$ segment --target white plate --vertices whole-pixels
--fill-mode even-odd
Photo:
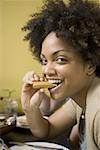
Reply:
[[[22,128],[29,129],[29,124],[28,126],[27,120],[25,115],[21,115],[23,116],[17,116],[17,121],[16,126]],[[48,119],[48,117],[46,116],[42,116],[46,119]]]
[[[25,115],[21,115],[23,116],[18,116],[17,119],[16,126],[21,128],[25,128],[28,129],[29,128],[26,117]]]
[[[65,147],[58,144],[46,142],[28,142],[28,144],[36,146],[41,146],[41,145],[47,148],[40,148],[33,147],[33,148],[29,146],[24,145],[22,146],[18,146],[16,145],[11,147],[10,150],[53,150],[51,149],[54,148],[57,150],[59,149],[64,150],[69,150],[69,149]],[[48,149],[47,147],[48,147],[50,148]]]

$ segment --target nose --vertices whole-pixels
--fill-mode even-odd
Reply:
[[[55,66],[51,63],[47,63],[43,68],[43,74],[46,76],[50,76],[55,75],[56,71]]]

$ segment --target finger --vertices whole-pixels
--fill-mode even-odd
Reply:
[[[26,92],[30,91],[30,93],[33,88],[33,86],[27,83],[24,83],[22,87],[22,92]]]
[[[45,78],[44,77],[40,77],[40,81],[45,81]]]
[[[24,84],[25,83],[32,84],[34,80],[34,77],[35,73],[33,71],[29,71],[31,72],[26,73],[23,79]]]
[[[39,108],[45,94],[44,89],[41,89],[37,92],[31,97],[30,104],[32,107],[33,109],[34,106]]]
[[[33,81],[40,81],[40,77],[36,74],[34,74],[33,77]]]
[[[44,77],[46,76],[42,76],[41,78],[40,76],[40,81],[46,81],[48,80]]]

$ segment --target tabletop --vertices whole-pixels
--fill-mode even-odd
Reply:
[[[26,142],[41,141],[47,141],[59,144],[69,148],[69,144],[67,140],[66,133],[61,135],[54,139],[53,140],[41,139],[34,137],[29,128],[30,127],[26,128],[23,126],[16,126],[15,124],[7,131],[9,132],[4,132],[6,133],[0,135],[0,139],[1,137],[8,146],[9,147],[12,145],[8,143],[12,141],[17,142],[22,142],[22,143]]]

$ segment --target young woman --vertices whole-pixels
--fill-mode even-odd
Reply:
[[[93,2],[81,0],[70,0],[69,4],[65,4],[62,0],[48,0],[42,8],[41,12],[32,15],[32,19],[27,22],[26,26],[22,29],[29,31],[25,39],[29,40],[32,53],[38,58],[42,66],[43,72],[43,77],[40,77],[33,72],[31,77],[24,77],[24,84],[22,90],[22,97],[21,95],[22,106],[25,113],[30,126],[30,128],[33,134],[34,135],[40,138],[53,138],[62,133],[66,131],[67,136],[69,136],[72,128],[76,123],[78,127],[80,149],[84,150],[89,149],[93,150],[100,149],[100,100],[99,102],[100,96],[100,8],[99,4]],[[33,82],[37,80],[48,80],[48,82],[56,84],[58,86],[48,89],[52,98],[56,101],[63,101],[70,96],[70,99],[58,110],[54,113],[47,119],[43,118],[40,108],[41,103],[46,97],[44,89],[35,90]]]

